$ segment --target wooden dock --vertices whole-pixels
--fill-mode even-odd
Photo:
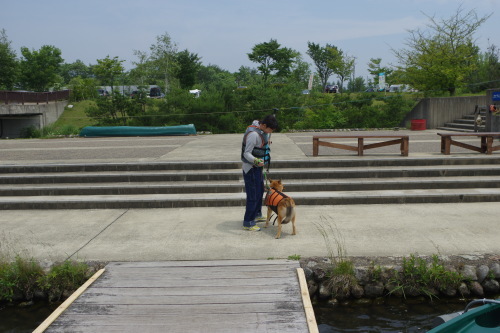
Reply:
[[[313,310],[310,301],[304,274],[297,261],[283,260],[223,260],[217,261],[122,262],[115,262],[107,265],[102,275],[86,289],[78,292],[71,304],[63,305],[64,310],[60,316],[54,313],[53,317],[40,325],[36,332],[138,332],[142,333],[155,332],[303,332],[318,332]]]

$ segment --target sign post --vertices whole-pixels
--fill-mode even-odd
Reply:
[[[386,87],[385,78],[385,73],[379,73],[379,91],[384,91],[385,93],[385,85]]]

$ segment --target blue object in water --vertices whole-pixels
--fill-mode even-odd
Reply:
[[[196,135],[196,130],[193,124],[187,125],[172,126],[156,127],[134,126],[108,126],[104,127],[90,126],[84,127],[79,134],[82,137],[112,137],[135,136],[167,136],[190,135]]]

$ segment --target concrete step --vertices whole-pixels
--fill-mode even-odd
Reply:
[[[215,170],[209,171],[186,170],[182,171],[153,171],[123,172],[119,171],[113,172],[109,171],[103,172],[65,172],[55,173],[49,172],[38,174],[34,173],[14,174],[0,174],[0,184],[40,184],[63,183],[106,183],[169,182],[183,182],[210,181],[214,182],[223,181],[237,181],[243,178],[241,169]],[[301,168],[292,168],[276,169],[269,173],[269,178],[292,180],[297,179],[330,179],[415,177],[486,176],[500,176],[500,165],[494,164],[482,164],[480,165],[448,165],[391,167],[387,166],[375,167],[350,167],[305,169]]]
[[[104,195],[96,196],[72,196],[0,197],[0,210],[56,209],[116,209],[139,208],[149,209],[154,208],[212,207],[245,206],[245,193],[222,193],[217,195],[209,194],[188,194],[181,196],[174,194],[134,195],[108,196]],[[447,189],[413,190],[361,191],[354,191],[346,192],[342,191],[306,192],[286,192],[295,200],[297,205],[336,205],[359,204],[449,203],[472,202],[487,202],[500,201],[500,188],[478,188],[474,189]]]
[[[59,164],[0,165],[0,175],[5,174],[36,173],[69,173],[117,171],[175,171],[179,172],[185,170],[216,170],[241,169],[241,161],[221,161],[215,162],[197,161],[195,162],[163,162],[109,163],[73,164],[69,163]],[[448,156],[444,159],[442,156],[436,157],[415,157],[359,158],[314,159],[294,160],[282,160],[272,161],[271,170],[290,168],[324,168],[380,166],[418,166],[441,165],[462,165],[485,164],[500,164],[500,155],[486,156],[482,155],[474,156]]]
[[[0,209],[92,209],[115,208],[144,208],[245,206],[245,195],[240,162],[204,163],[176,163],[160,162],[154,163],[73,164],[52,165],[0,166]],[[303,205],[408,203],[473,202],[500,201],[500,155],[487,156],[478,154],[459,157],[387,158],[363,158],[293,161],[275,161],[268,178],[283,180],[286,192]]]
[[[226,181],[214,183],[210,182],[193,182],[177,184],[166,183],[140,183],[132,184],[128,183],[76,184],[44,184],[38,185],[26,184],[6,185],[0,186],[0,196],[38,196],[107,195],[169,194],[218,193],[244,193],[243,179],[238,181]],[[429,179],[423,178],[379,178],[339,179],[295,180],[284,180],[286,191],[299,192],[340,191],[354,191],[420,189],[432,189],[481,188],[500,188],[500,175],[498,176],[454,177],[440,177]]]
[[[472,123],[469,124],[465,123],[458,123],[454,122],[452,123],[445,123],[444,127],[461,129],[470,130],[474,131],[474,124]]]
[[[453,121],[453,124],[459,124],[474,125],[475,120],[474,118],[470,119],[464,118],[462,119],[457,119]]]
[[[440,130],[446,131],[463,132],[465,133],[474,132],[474,130],[468,129],[459,128],[455,127],[450,127],[447,126],[443,127],[438,127],[435,129]],[[448,122],[446,125],[450,125]]]

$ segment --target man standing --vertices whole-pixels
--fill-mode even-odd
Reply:
[[[251,231],[260,231],[260,229],[256,224],[256,218],[261,217],[262,201],[264,190],[263,167],[270,162],[269,135],[278,127],[278,123],[274,115],[267,115],[264,119],[257,123],[256,122],[247,128],[243,139],[241,157],[243,163],[242,166],[246,195],[246,208],[243,223],[243,229]]]

